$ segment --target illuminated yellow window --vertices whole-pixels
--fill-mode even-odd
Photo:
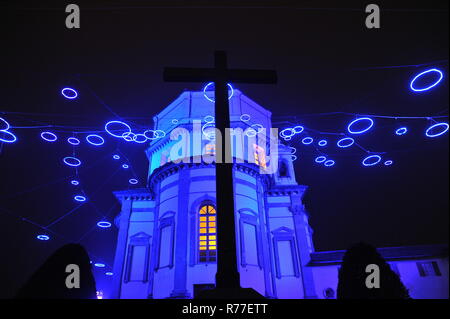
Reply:
[[[215,144],[207,144],[205,147],[205,155],[215,155]]]
[[[262,147],[256,144],[253,144],[254,150],[255,150],[254,154],[255,164],[260,166],[264,168],[266,168],[266,158],[265,149]]]
[[[214,206],[210,204],[205,204],[200,207],[199,212],[199,220],[198,225],[200,234],[206,234],[199,236],[199,262],[205,263],[209,263],[216,262],[217,255],[216,226],[216,210]]]

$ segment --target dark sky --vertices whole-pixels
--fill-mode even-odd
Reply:
[[[296,115],[300,124],[323,131],[343,132],[352,116],[310,116],[305,114],[337,112],[407,116],[448,115],[448,2],[444,1],[375,2],[381,6],[381,30],[365,29],[365,2],[304,2],[300,5],[284,2],[230,2],[234,7],[196,5],[188,8],[174,1],[155,2],[154,8],[142,2],[118,1],[96,4],[92,1],[86,5],[81,4],[81,29],[75,30],[65,29],[65,4],[2,4],[2,48],[0,97],[0,111],[13,126],[32,126],[46,124],[102,129],[104,123],[119,116],[137,125],[152,125],[152,116],[164,108],[185,89],[198,91],[202,86],[194,83],[175,84],[162,82],[163,66],[211,67],[215,49],[227,50],[230,67],[276,69],[279,80],[277,86],[237,85],[242,92],[273,112],[274,122]],[[363,153],[355,149],[329,151],[338,164],[330,169],[314,164],[315,151],[296,142],[299,158],[295,163],[298,183],[310,186],[305,201],[313,228],[316,251],[343,249],[362,239],[378,246],[389,246],[448,243],[448,135],[432,140],[422,134],[430,121],[379,119],[373,131],[357,139],[358,143],[373,151],[386,151],[394,166],[366,168],[360,164]],[[90,252],[94,261],[103,261],[112,267],[117,231],[113,229],[101,230],[94,225],[106,215],[111,220],[120,210],[111,192],[127,188],[132,172],[121,170],[111,156],[117,149],[128,158],[137,177],[144,181],[148,163],[142,145],[119,143],[109,137],[103,147],[82,146],[78,154],[86,163],[80,170],[80,179],[90,202],[51,227],[52,240],[45,242],[34,239],[42,230],[22,217],[40,225],[47,225],[77,206],[72,199],[75,188],[68,183],[73,171],[61,163],[61,158],[70,155],[73,149],[63,141],[73,129],[61,129],[59,143],[44,143],[39,136],[41,129],[15,129],[18,143],[3,146],[0,156],[0,213],[2,229],[0,297],[11,297],[28,276],[57,248],[67,242],[80,241]],[[413,94],[408,87],[411,76],[430,67],[438,67],[445,72],[444,81],[435,89],[423,94]],[[72,102],[62,98],[58,91],[65,86],[77,87],[80,98]],[[410,134],[399,140],[392,132],[402,123],[410,127]],[[106,286],[109,280],[96,269],[100,286]]]

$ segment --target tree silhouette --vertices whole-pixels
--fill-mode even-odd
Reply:
[[[347,250],[343,258],[342,266],[339,270],[337,294],[337,299],[410,299],[408,291],[401,281],[398,275],[391,269],[389,265],[373,246],[363,243],[359,243]],[[371,274],[366,272],[366,267],[371,264],[376,264],[379,268],[380,283],[379,288],[368,288],[366,285],[366,278]]]
[[[96,299],[96,288],[95,281],[93,276],[89,257],[85,249],[80,244],[67,244],[59,249],[45,261],[41,267],[36,271],[19,291],[15,298],[22,299]],[[80,288],[68,288],[66,285],[66,278],[71,274],[66,272],[66,267],[71,264],[76,264],[80,270]]]

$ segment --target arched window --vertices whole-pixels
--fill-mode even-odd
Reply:
[[[210,204],[204,204],[200,207],[199,214],[199,242],[199,262],[206,263],[216,262],[217,258],[216,223],[216,210],[214,206]]]
[[[282,160],[279,164],[279,177],[289,177],[289,172],[288,167],[286,161]]]

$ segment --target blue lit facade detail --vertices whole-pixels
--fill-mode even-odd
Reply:
[[[193,161],[201,155],[214,154],[215,150],[214,138],[206,131],[202,132],[204,124],[214,124],[214,104],[205,98],[204,92],[185,91],[174,101],[153,118],[154,126],[146,135],[154,138],[147,141],[145,152],[149,161],[147,181],[139,181],[147,187],[135,188],[131,185],[125,190],[113,192],[122,207],[114,222],[118,229],[117,242],[111,278],[112,287],[108,297],[127,299],[189,299],[195,297],[195,293],[205,285],[215,285],[216,266],[215,252],[221,248],[215,246],[216,226],[214,218],[216,203],[215,164],[202,159]],[[289,299],[324,298],[324,291],[329,288],[336,289],[339,261],[334,259],[335,252],[314,252],[313,231],[309,224],[309,215],[303,203],[303,197],[309,187],[297,183],[293,162],[296,155],[302,157],[301,151],[284,144],[284,140],[303,130],[298,127],[280,130],[276,171],[269,174],[261,174],[261,167],[270,164],[271,151],[268,144],[265,149],[255,148],[251,155],[245,149],[250,134],[232,135],[235,140],[232,151],[233,158],[243,160],[234,162],[235,221],[236,229],[238,269],[240,273],[241,287],[250,288],[269,298]],[[235,88],[230,104],[231,127],[235,129],[247,127],[257,131],[259,126],[272,128],[271,113]],[[178,126],[189,131],[194,120],[199,120],[199,136],[202,146],[196,150],[191,143],[191,162],[177,161],[186,157],[181,153],[170,151],[175,142],[169,136]],[[319,166],[332,166],[336,163],[322,155],[313,159]],[[369,165],[382,160],[377,156],[365,160]],[[367,120],[363,129],[368,130],[374,123]],[[254,157],[252,163],[248,157]]]

